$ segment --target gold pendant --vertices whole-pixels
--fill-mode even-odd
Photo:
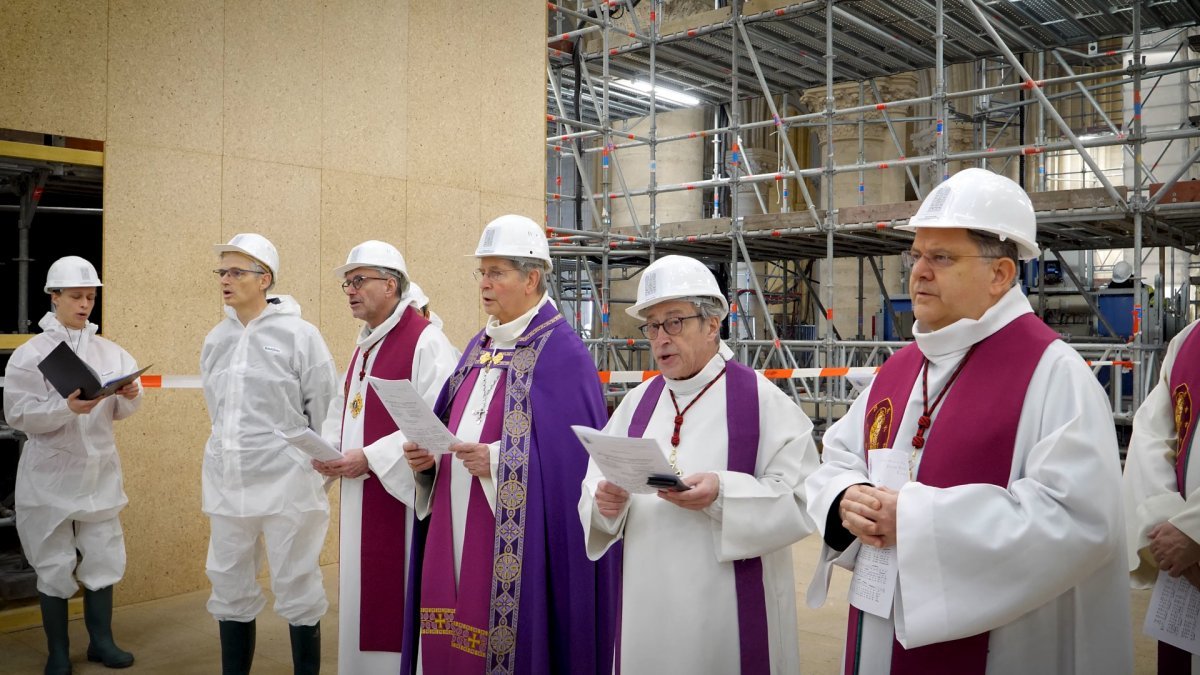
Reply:
[[[363,409],[363,398],[361,392],[356,394],[351,403],[350,409],[352,418],[357,418]]]

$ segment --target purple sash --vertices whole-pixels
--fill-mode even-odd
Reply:
[[[421,655],[423,671],[429,673],[459,673],[484,672],[487,652],[492,550],[495,519],[478,478],[472,477],[459,579],[455,584],[451,487],[451,456],[443,456],[439,465],[421,580]],[[487,444],[500,439],[507,377],[505,372],[498,381],[490,400],[479,442]],[[452,403],[448,428],[456,434],[480,371],[476,364],[458,389]]]
[[[360,548],[360,581],[359,650],[365,651],[401,652],[403,637],[403,611],[397,619],[396,609],[405,605],[405,580],[404,576],[406,511],[404,504],[390,495],[377,477],[363,482]],[[410,306],[403,313],[399,322],[381,341],[370,374],[385,379],[410,379],[417,340],[430,323]],[[368,445],[396,431],[397,426],[372,387],[367,387],[365,395],[363,445]],[[359,354],[356,350],[345,379],[345,392],[347,397]]]
[[[762,562],[759,557],[734,561],[735,585],[738,604],[738,625],[741,674],[770,673],[769,644]],[[759,411],[756,373],[748,367],[731,360],[726,362],[727,371],[726,400],[727,420],[755,420],[754,424],[728,424],[728,449],[727,470],[755,475],[759,441]],[[666,382],[660,374],[651,381],[633,414],[628,432],[630,437],[642,437],[660,398]],[[621,621],[618,611],[618,627]]]
[[[943,488],[972,483],[988,483],[1006,488],[1011,471],[1017,428],[1028,385],[1045,349],[1059,337],[1032,313],[1024,314],[978,344],[938,412],[926,439],[916,479],[928,486]],[[900,426],[895,414],[902,416],[925,359],[914,342],[889,358],[872,383],[864,425],[864,450],[894,447],[896,429]],[[894,675],[984,675],[986,668],[989,636],[986,632],[960,639],[905,650],[894,638],[890,673]],[[845,667],[846,675],[857,673],[862,613],[851,605],[850,610]],[[980,406],[981,395],[987,398],[986,415]],[[903,440],[900,447],[911,447],[908,439]]]

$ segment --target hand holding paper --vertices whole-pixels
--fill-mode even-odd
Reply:
[[[654,494],[660,489],[647,484],[652,475],[675,476],[667,460],[661,443],[655,438],[634,438],[611,436],[597,430],[575,425],[571,427],[582,444],[608,481],[633,494]]]
[[[408,440],[436,455],[450,453],[450,446],[460,442],[445,426],[408,380],[386,380],[369,375],[368,381],[401,431]]]

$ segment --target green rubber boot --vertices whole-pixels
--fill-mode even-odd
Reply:
[[[134,655],[119,648],[114,642],[111,629],[113,605],[113,587],[109,586],[95,591],[84,589],[84,618],[90,640],[87,652],[87,661],[100,663],[109,668],[126,668],[134,663]]]
[[[294,675],[318,675],[320,671],[321,650],[320,645],[320,622],[312,626],[305,626],[289,625]]]
[[[253,620],[248,622],[224,621],[219,621],[222,671],[222,675],[249,675],[254,656],[256,637],[256,622]]]
[[[45,675],[69,675],[72,671],[70,660],[68,628],[68,600],[39,593],[43,627],[47,639],[48,657],[44,671]]]

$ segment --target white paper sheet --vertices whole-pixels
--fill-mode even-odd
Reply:
[[[657,489],[646,484],[651,474],[675,475],[667,460],[661,442],[654,438],[634,438],[607,435],[601,431],[581,426],[573,425],[572,429],[607,480],[633,494],[655,494]]]
[[[848,595],[849,602],[860,610],[887,619],[891,615],[898,571],[897,555],[894,546],[881,549],[872,546],[862,545],[856,557],[854,572]],[[893,449],[870,449],[870,480],[874,485],[898,490],[909,480],[909,458],[906,452]]]
[[[1143,629],[1146,635],[1194,654],[1200,654],[1200,591],[1183,577],[1171,578],[1167,572],[1160,572],[1153,590]]]
[[[324,462],[335,461],[344,458],[341,453],[318,434],[308,427],[303,427],[298,429],[285,432],[276,429],[275,434],[314,459]]]
[[[409,380],[389,380],[368,376],[368,381],[401,431],[408,440],[416,443],[436,456],[449,453],[450,446],[460,442],[445,426],[415,389]]]

